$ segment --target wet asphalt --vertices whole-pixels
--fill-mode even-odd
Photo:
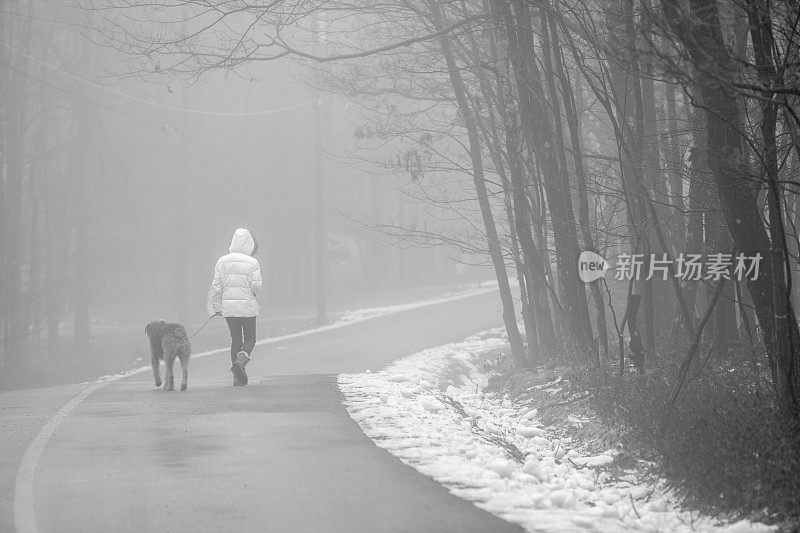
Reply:
[[[500,324],[496,292],[389,315],[344,327],[257,347],[248,369],[252,383],[246,387],[231,387],[228,353],[223,352],[192,360],[187,393],[156,391],[148,372],[107,384],[90,394],[60,423],[41,453],[33,483],[33,508],[38,531],[144,531],[453,532],[522,531],[516,527],[450,494],[445,488],[407,466],[368,439],[343,408],[335,374],[379,369],[395,359],[430,346],[456,341],[481,330]],[[13,531],[13,507],[16,472],[23,453],[44,422],[80,390],[79,386],[0,393],[0,426],[3,444],[0,453],[0,531]]]

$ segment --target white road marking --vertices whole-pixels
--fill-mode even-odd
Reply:
[[[88,396],[93,392],[103,386],[105,382],[90,385],[68,402],[51,418],[46,423],[27,448],[20,463],[15,482],[14,507],[13,506],[16,533],[37,533],[38,529],[35,515],[33,490],[35,473],[44,448],[61,422]]]
[[[34,504],[34,484],[36,471],[44,449],[58,427],[88,396],[108,383],[151,370],[150,365],[124,373],[105,377],[88,386],[76,396],[69,401],[52,417],[48,420],[26,449],[19,466],[15,482],[13,511],[16,533],[38,533]],[[421,305],[393,310],[365,317],[359,320],[336,323],[312,329],[258,341],[256,345],[270,344],[347,326],[376,318],[414,309],[458,300],[494,291],[495,287],[473,291],[445,298],[420,302]],[[192,354],[192,358],[202,357],[228,351],[228,347]]]

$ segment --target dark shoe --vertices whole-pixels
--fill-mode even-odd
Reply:
[[[233,364],[229,369],[231,372],[233,376],[233,380],[232,385],[235,386],[243,386],[243,385],[238,379],[233,371]]]
[[[232,371],[236,379],[243,385],[247,385],[248,381],[248,377],[245,371],[245,367],[250,359],[246,352],[240,351],[237,355],[236,360],[232,366]]]

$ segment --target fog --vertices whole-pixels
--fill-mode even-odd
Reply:
[[[273,0],[4,0],[0,9],[0,463],[0,530],[36,531],[37,518],[50,530],[188,530],[475,531],[687,531],[797,531],[800,487],[800,92],[800,3],[754,0]],[[177,495],[179,509],[166,504],[163,495]]]
[[[159,317],[197,327],[208,317],[207,295],[217,258],[227,252],[233,230],[247,227],[257,239],[264,281],[263,306],[269,315],[313,315],[317,324],[331,321],[347,302],[356,306],[360,295],[384,293],[391,303],[403,289],[453,285],[490,276],[490,271],[469,267],[455,279],[457,261],[479,265],[486,261],[430,236],[445,231],[461,231],[465,224],[419,196],[407,164],[385,164],[404,153],[401,145],[363,143],[363,126],[378,121],[377,115],[346,96],[323,90],[322,74],[297,60],[259,61],[237,67],[164,72],[159,65],[171,63],[170,54],[144,56],[119,45],[116,23],[142,28],[93,8],[28,1],[3,4],[0,55],[5,116],[3,249],[4,271],[1,320],[4,340],[0,356],[4,386],[59,380],[58,374],[100,362],[105,373],[141,354],[142,340],[130,345],[146,321]],[[36,376],[27,360],[54,362],[55,371]],[[431,233],[422,243],[408,228],[424,228]],[[103,352],[123,350],[108,360]],[[317,262],[324,264],[320,283]]]

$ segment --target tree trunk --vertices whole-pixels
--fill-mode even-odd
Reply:
[[[702,93],[708,127],[709,164],[713,174],[728,228],[737,250],[750,258],[758,254],[763,258],[758,279],[748,279],[748,289],[751,294],[768,352],[773,354],[776,366],[775,389],[781,410],[793,416],[800,417],[797,390],[797,368],[800,361],[800,334],[791,306],[787,307],[788,298],[782,259],[775,253],[781,236],[773,234],[772,242],[762,222],[753,191],[747,176],[748,172],[738,133],[740,127],[737,103],[727,87],[721,87],[720,82],[733,68],[721,32],[717,4],[708,0],[690,0],[690,15],[686,17],[677,4],[677,0],[662,0],[666,19],[688,50],[697,72],[696,81]]]
[[[543,100],[544,90],[535,60],[532,26],[528,6],[521,0],[512,0],[516,22],[504,0],[497,0],[492,2],[509,29],[509,53],[519,96],[522,129],[532,148],[542,169],[543,182],[553,230],[559,286],[563,293],[562,303],[567,316],[569,335],[585,350],[591,350],[591,328],[589,324],[585,289],[577,274],[579,248],[575,226],[575,219],[568,182],[564,178],[560,167],[552,129],[553,119],[547,111],[547,102]]]
[[[589,215],[589,210],[586,172],[583,160],[581,140],[574,95],[571,82],[566,70],[561,52],[557,26],[551,19],[547,21],[543,12],[542,16],[543,34],[547,34],[547,27],[551,29],[552,36],[554,61],[561,84],[565,111],[570,137],[576,176],[577,188],[579,199],[579,218],[585,250],[599,253],[591,233],[592,224]],[[589,284],[596,307],[596,320],[599,342],[603,349],[604,357],[609,357],[609,346],[605,313],[604,296],[598,279]]]
[[[16,45],[21,53],[12,55],[15,70],[8,73],[6,104],[6,147],[5,208],[4,278],[2,283],[5,288],[4,300],[6,304],[7,326],[4,340],[6,356],[6,376],[17,376],[26,371],[28,358],[28,332],[22,286],[23,253],[22,249],[23,187],[25,172],[25,126],[27,118],[28,105],[26,90],[27,78],[20,73],[27,71],[29,61],[27,56],[30,48],[30,18],[17,27],[20,42]],[[15,36],[12,23],[11,40]]]
[[[531,233],[531,214],[524,187],[524,172],[517,132],[518,128],[513,107],[513,99],[506,61],[496,61],[496,97],[484,70],[480,67],[474,69],[482,93],[487,103],[488,128],[484,128],[484,139],[496,169],[502,180],[513,255],[519,284],[528,360],[531,364],[537,363],[543,353],[540,335],[536,327],[550,320],[550,316],[537,317],[534,300],[541,288],[538,280],[534,281],[537,265],[535,261],[535,247]],[[499,30],[488,37],[492,58],[498,58],[497,39],[504,40],[505,36]],[[498,114],[503,126],[506,158],[509,170],[506,174],[502,147],[496,118]],[[474,54],[478,50],[477,44],[470,35],[466,36]]]
[[[612,54],[610,69],[611,92],[619,126],[618,141],[620,145],[621,175],[628,205],[627,215],[632,254],[643,254],[646,261],[642,269],[642,278],[648,277],[649,258],[652,251],[650,233],[652,226],[648,223],[649,215],[645,199],[648,194],[648,186],[644,163],[645,117],[640,80],[638,74],[639,69],[637,49],[637,38],[632,0],[620,0],[611,4],[606,14],[606,23],[611,36],[610,43]],[[652,354],[655,346],[653,288],[652,280],[641,279],[637,282],[637,291],[642,297],[642,321],[645,351]]]
[[[575,234],[574,221],[574,215],[571,195],[568,188],[570,182],[564,142],[564,136],[561,119],[561,106],[559,100],[559,94],[556,89],[554,69],[552,64],[554,55],[550,41],[547,13],[551,10],[547,0],[542,0],[546,9],[540,9],[541,35],[542,52],[547,94],[553,119],[553,139],[555,143],[558,160],[558,164],[561,174],[561,182],[567,185],[568,210],[571,214],[570,222],[574,222],[570,231]],[[585,285],[576,278],[574,282],[579,292],[578,309],[587,340],[592,352],[590,356],[595,364],[599,364],[598,347],[593,333],[589,315],[585,291]],[[581,252],[575,235],[575,241],[576,253]]]
[[[693,145],[690,152],[689,185],[688,206],[689,212],[685,252],[693,254],[701,254],[705,253],[704,244],[704,214],[708,208],[709,187],[706,180],[711,178],[708,166],[707,139],[707,131],[704,116],[701,112],[695,111],[691,116],[693,139]],[[684,297],[690,314],[693,320],[699,315],[696,304],[699,281],[687,280],[684,292]],[[682,320],[679,310],[676,309],[676,315]]]
[[[517,323],[513,300],[493,215],[486,188],[478,129],[468,100],[466,88],[450,44],[449,37],[441,37],[440,44],[459,110],[464,121],[468,137],[470,158],[473,169],[473,180],[487,236],[489,251],[498,283],[503,309],[503,317],[515,365],[525,366],[524,347]],[[440,30],[445,27],[440,5],[434,0],[427,1],[436,29]]]
[[[494,108],[499,107],[493,97],[482,72],[477,73],[482,92],[487,102],[489,127],[484,129],[484,137],[487,148],[495,166],[495,170],[501,178],[504,196],[504,205],[508,222],[512,248],[512,253],[520,291],[521,308],[526,338],[526,353],[529,363],[535,364],[541,351],[536,326],[536,314],[531,297],[532,291],[530,290],[533,265],[525,259],[531,259],[520,249],[519,238],[520,232],[530,231],[530,225],[523,227],[519,217],[526,215],[530,218],[529,210],[525,211],[527,205],[523,207],[516,204],[516,194],[515,185],[509,181],[502,154],[501,142],[498,134]],[[507,116],[507,110],[504,106],[499,109],[503,116],[503,122],[512,117]],[[510,159],[518,156],[508,147],[509,168],[512,164]]]
[[[666,162],[670,188],[669,200],[673,210],[669,226],[673,244],[679,250],[684,248],[686,237],[686,221],[684,196],[685,196],[683,181],[683,165],[679,150],[677,134],[678,130],[677,110],[675,94],[675,84],[667,80],[664,85],[667,115],[667,132],[666,136],[667,152]]]

